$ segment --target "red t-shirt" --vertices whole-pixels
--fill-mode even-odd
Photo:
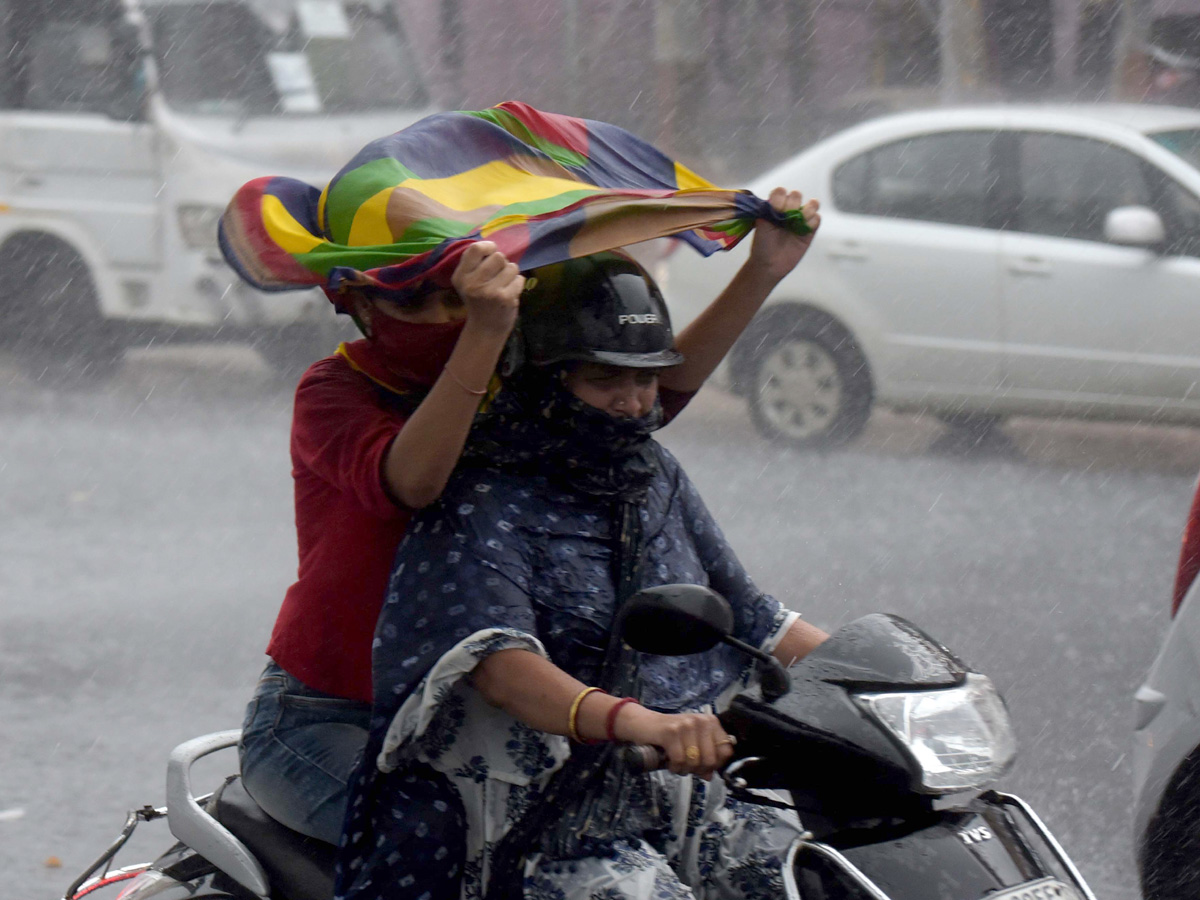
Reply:
[[[337,355],[318,361],[303,376],[296,391],[291,439],[299,561],[297,581],[288,589],[266,652],[285,670],[312,688],[341,697],[372,701],[371,648],[376,623],[387,588],[393,557],[413,513],[395,502],[384,487],[382,468],[387,449],[407,418],[388,405],[385,391]],[[680,412],[693,395],[664,389],[660,393],[667,420]]]

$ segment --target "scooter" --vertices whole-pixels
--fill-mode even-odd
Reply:
[[[663,656],[702,652],[722,641],[759,660],[759,686],[737,696],[719,718],[736,741],[735,756],[720,773],[733,795],[748,802],[795,809],[806,830],[790,848],[783,875],[787,900],[1097,900],[1074,864],[1033,810],[1017,796],[985,789],[1010,767],[1017,749],[1004,703],[987,676],[971,671],[941,644],[901,617],[877,613],[852,621],[788,670],[764,652],[733,638],[734,616],[727,602],[712,590],[694,585],[670,585],[638,592],[623,608],[618,626],[625,642],[636,650]],[[290,831],[261,812],[234,775],[209,796],[193,794],[190,771],[198,759],[236,744],[239,732],[230,731],[197,738],[174,749],[167,765],[167,807],[131,811],[120,837],[68,888],[63,900],[77,900],[107,885],[129,881],[117,900],[330,900],[335,848]],[[111,862],[140,822],[165,817],[177,843],[155,862],[111,870]],[[619,754],[625,765],[645,770],[665,764],[659,748],[627,746]]]

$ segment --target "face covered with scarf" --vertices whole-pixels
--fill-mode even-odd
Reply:
[[[362,287],[346,289],[338,299],[343,309],[351,313],[366,339],[342,346],[340,352],[360,371],[397,395],[418,403],[438,380],[463,334],[469,335],[458,368],[469,370],[471,383],[486,379],[512,328],[517,311],[517,297],[524,283],[517,269],[490,241],[475,242],[463,255],[452,277],[453,287],[443,289],[427,283],[409,292],[391,294]]]
[[[623,367],[592,362],[581,362],[565,370],[561,376],[564,386],[579,400],[616,418],[642,418],[650,414],[657,402],[659,369]]]
[[[651,436],[663,423],[662,409],[658,402],[657,369],[610,366],[586,361],[552,366],[527,365],[510,377],[487,411],[478,419],[463,457],[470,466],[543,474],[560,485],[599,497],[631,499],[639,496],[655,473],[649,446]]]
[[[639,494],[654,474],[650,436],[664,421],[658,398],[658,371],[684,360],[675,348],[665,301],[650,275],[627,255],[604,253],[534,269],[522,296],[518,335],[512,348],[517,367],[471,433],[464,458],[471,465],[543,475],[562,486],[590,495],[629,499]]]

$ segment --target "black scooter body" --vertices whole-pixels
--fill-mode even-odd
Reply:
[[[855,692],[942,690],[964,684],[969,669],[940,644],[900,617],[873,614],[844,626],[789,671],[790,688],[773,701],[757,690],[740,694],[720,717],[727,731],[737,738],[736,757],[724,775],[734,795],[755,803],[762,799],[756,788],[789,793],[808,833],[794,846],[784,876],[785,900],[1064,900],[1096,900],[1072,863],[1035,815],[1020,799],[994,791],[950,798],[936,796],[922,787],[920,765],[870,716]],[[251,891],[190,849],[178,845],[141,877],[160,879],[134,891],[132,900],[195,900],[199,897],[227,900],[323,900],[331,890],[331,853],[313,853],[308,841],[267,818],[232,779],[204,805],[189,812],[193,829],[208,819],[255,859],[270,892]],[[222,736],[229,747],[237,733]]]
[[[900,617],[874,613],[843,626],[789,670],[791,689],[775,701],[766,701],[758,690],[738,695],[721,718],[726,730],[738,738],[738,755],[763,760],[738,769],[749,787],[789,790],[805,824],[819,834],[825,832],[821,819],[843,825],[884,812],[915,815],[925,808],[928,798],[917,792],[919,773],[910,757],[856,704],[850,691],[931,690],[962,685],[968,670],[951,652]]]
[[[798,848],[791,866],[796,888],[805,900],[878,898],[862,886],[865,880],[890,900],[975,900],[997,891],[1030,884],[1030,900],[1089,897],[1091,892],[1036,816],[1020,800],[992,791],[973,797],[939,798],[922,790],[919,764],[854,701],[854,692],[936,690],[963,685],[969,670],[949,650],[900,617],[876,614],[849,623],[789,670],[791,690],[772,702],[756,691],[739,695],[721,718],[726,730],[737,737],[737,786],[788,791],[811,838]]]

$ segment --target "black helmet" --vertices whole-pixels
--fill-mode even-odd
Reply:
[[[519,325],[524,361],[541,367],[563,361],[589,361],[625,367],[664,367],[679,364],[684,357],[673,348],[673,335],[664,298],[649,274],[632,259],[616,253],[605,252],[540,267],[527,273],[527,286],[521,297]]]

